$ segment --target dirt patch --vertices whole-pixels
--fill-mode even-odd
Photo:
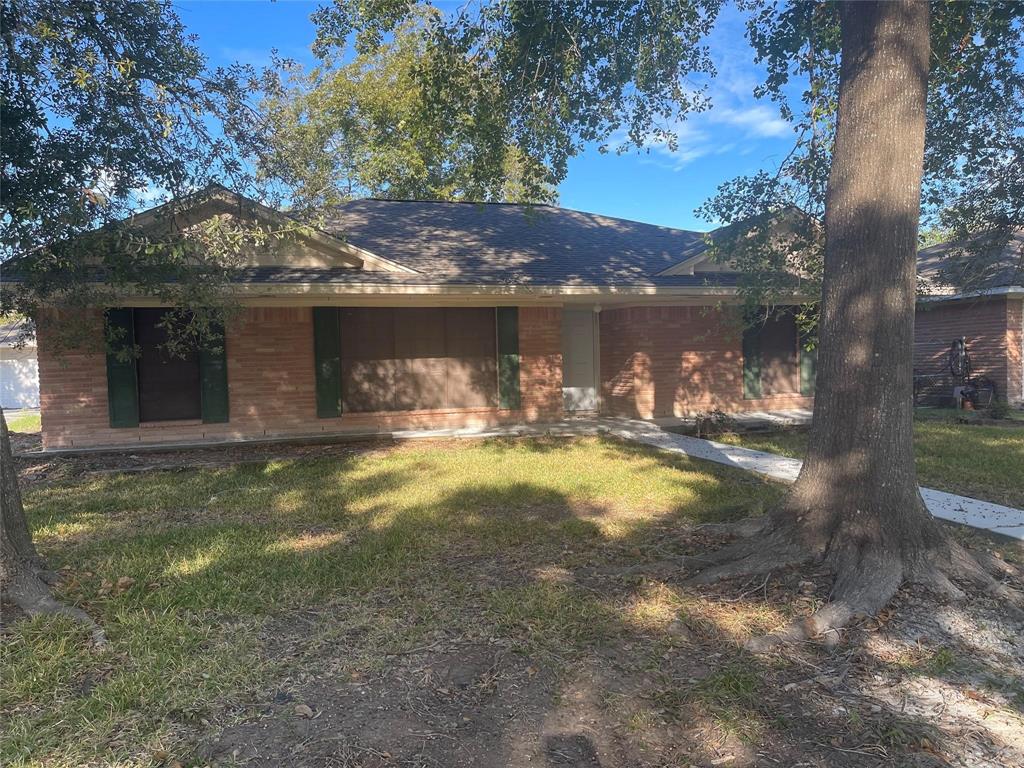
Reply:
[[[311,680],[277,689],[254,718],[230,728],[200,750],[201,756],[216,763],[231,760],[254,766],[306,766],[339,765],[366,766],[419,765],[472,766],[509,764],[518,745],[508,735],[519,731],[536,732],[554,693],[552,674],[539,671],[528,659],[499,646],[453,645],[445,649],[397,658],[382,672],[368,676],[355,673],[338,677],[315,675]]]
[[[966,607],[940,604],[928,595],[902,592],[888,613],[859,626],[832,652],[811,643],[767,657],[748,656],[732,642],[722,615],[752,602],[809,612],[827,596],[828,585],[808,572],[790,571],[756,584],[729,584],[697,594],[705,608],[689,607],[661,631],[624,627],[596,642],[565,652],[533,649],[528,636],[497,634],[488,640],[459,636],[456,621],[412,651],[386,654],[368,674],[350,668],[360,638],[348,637],[305,654],[296,672],[241,709],[243,720],[206,739],[197,754],[213,765],[277,766],[558,766],[620,768],[667,766],[893,766],[989,768],[1024,765],[1024,693],[1018,673],[1024,657],[1024,626],[1004,614],[997,603],[979,598]],[[654,590],[676,590],[662,560],[652,560],[650,573],[642,567],[626,572],[538,565],[527,578],[577,586],[623,608]],[[313,633],[308,623],[273,627],[273,655],[293,653]],[[514,574],[499,568],[490,577],[500,583]],[[474,579],[474,564],[466,564],[467,579]]]

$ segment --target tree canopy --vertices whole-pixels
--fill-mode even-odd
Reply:
[[[254,191],[249,138],[258,134],[261,118],[249,99],[256,84],[254,71],[242,66],[212,69],[167,0],[3,0],[0,15],[4,52],[0,82],[0,150],[3,160],[2,230],[0,250],[8,276],[13,268],[22,282],[4,287],[2,311],[35,318],[41,305],[54,302],[74,306],[108,302],[124,288],[195,310],[188,333],[204,332],[223,307],[227,273],[244,242],[265,242],[269,231],[242,220],[187,225],[179,220],[177,203],[161,209],[159,226],[141,227],[124,218],[134,211],[170,199],[187,201],[212,181],[223,181],[239,191]]]
[[[327,49],[317,67],[308,72],[291,62],[280,62],[277,70],[266,73],[265,97],[261,105],[267,116],[264,152],[258,169],[264,178],[283,185],[290,207],[300,210],[317,210],[345,199],[364,196],[422,199],[522,202],[551,202],[555,196],[552,186],[527,187],[525,179],[543,178],[543,168],[514,145],[506,145],[499,125],[492,124],[502,116],[487,112],[481,104],[461,105],[467,112],[446,116],[444,127],[435,123],[438,111],[429,112],[420,67],[429,66],[425,56],[427,30],[434,12],[419,7],[385,41],[339,65]],[[474,130],[494,135],[496,143],[466,143],[459,132],[447,129],[456,122],[473,124]],[[481,170],[493,161],[495,167]]]
[[[210,70],[202,53],[187,33],[170,2],[144,0],[3,0],[0,15],[4,52],[0,85],[2,155],[4,174],[2,246],[7,255],[54,243],[122,215],[155,189],[167,197],[193,191],[214,178],[245,184],[244,167],[228,136],[244,134],[255,117],[246,103],[253,72],[240,66]]]
[[[503,153],[508,146],[539,162],[529,168],[523,182],[535,189],[556,185],[566,176],[568,160],[590,145],[621,151],[676,141],[675,129],[687,114],[711,107],[706,90],[696,84],[716,73],[705,39],[723,6],[722,0],[648,0],[559,3],[505,0],[464,6],[450,14],[426,13],[413,0],[337,0],[313,16],[318,26],[316,49],[322,56],[338,56],[348,49],[363,57],[386,51],[397,30],[421,36],[419,62],[412,73],[427,99],[413,119],[425,129],[456,137],[460,146],[472,148],[473,177],[501,179]],[[820,291],[824,202],[835,132],[840,58],[839,5],[831,2],[778,3],[767,0],[740,0],[754,57],[768,72],[754,94],[772,100],[796,127],[793,150],[777,168],[727,181],[699,210],[707,220],[744,225],[718,241],[719,252],[737,262],[743,274],[741,289],[750,307],[791,301],[795,283],[784,272],[800,275],[800,294],[814,298]],[[1006,242],[1014,228],[1023,226],[1024,76],[1020,51],[1024,5],[1006,0],[992,3],[936,2],[931,5],[932,64],[929,77],[928,118],[922,215],[924,223],[968,244],[965,249],[980,252]],[[814,325],[816,300],[806,306],[805,323]],[[481,121],[452,119],[452,115],[487,114]],[[779,213],[785,221],[783,238],[776,231]]]
[[[955,255],[981,266],[1004,247],[1015,230],[1024,227],[1024,67],[1020,43],[1024,36],[1024,6],[1015,2],[936,2],[930,6],[931,67],[929,72],[922,208],[922,221],[927,231],[964,244]],[[724,239],[718,243],[720,256],[735,259],[744,274],[743,291],[751,305],[770,305],[785,300],[792,285],[778,276],[787,268],[804,276],[807,295],[818,296],[822,271],[823,231],[812,223],[824,220],[826,186],[836,130],[840,57],[839,6],[828,3],[773,4],[749,1],[748,36],[757,60],[767,68],[767,76],[755,94],[775,100],[785,116],[795,122],[797,134],[792,151],[779,167],[729,181],[700,209],[704,216],[729,223],[747,220],[756,224],[742,239]],[[799,240],[773,238],[764,213],[797,209],[809,217]],[[978,268],[966,290],[986,288],[986,271]],[[816,302],[812,302],[804,319],[812,325],[817,315]]]
[[[508,148],[530,161],[523,164],[519,181],[528,199],[542,199],[566,176],[568,160],[593,142],[606,147],[642,146],[651,140],[676,141],[671,127],[689,111],[706,108],[705,93],[686,82],[689,76],[714,72],[703,38],[710,30],[721,0],[655,0],[651,2],[594,2],[554,3],[511,0],[464,6],[451,15],[424,11],[421,4],[407,0],[338,1],[313,15],[319,32],[313,49],[321,56],[338,58],[353,49],[360,58],[387,49],[397,30],[413,31],[410,22],[418,19],[419,61],[413,72],[424,100],[415,117],[423,128],[467,150],[468,173],[483,188],[503,178]]]

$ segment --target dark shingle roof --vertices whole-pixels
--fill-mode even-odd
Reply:
[[[718,283],[718,275],[704,274],[679,283],[678,278],[652,278],[657,273],[706,249],[703,233],[668,228],[544,205],[532,206],[363,199],[342,204],[328,211],[323,229],[361,248],[416,270],[430,281],[488,284],[584,285],[666,285]],[[415,283],[418,275],[404,278]]]
[[[919,252],[917,266],[922,288],[927,292],[939,293],[945,291],[969,292],[1024,284],[1024,230],[1018,230],[1010,235],[1004,244],[1001,238],[991,247],[986,247],[980,237],[977,253],[966,250],[963,243],[950,242],[934,245]]]
[[[545,205],[488,204],[362,199],[344,203],[328,210],[320,229],[370,253],[416,271],[411,273],[335,268],[264,266],[239,269],[234,278],[241,283],[273,285],[303,284],[424,286],[439,285],[523,286],[668,287],[735,286],[738,278],[733,272],[702,272],[695,275],[656,276],[659,272],[706,251],[705,233],[670,228]],[[4,264],[4,282],[18,282],[23,278],[10,262]],[[235,194],[216,186],[213,191]]]

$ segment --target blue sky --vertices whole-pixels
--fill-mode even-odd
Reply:
[[[679,127],[680,145],[675,151],[653,146],[647,153],[601,154],[594,147],[570,162],[568,176],[559,189],[561,206],[680,228],[704,230],[715,224],[698,219],[693,210],[715,192],[717,185],[739,175],[777,166],[792,145],[793,135],[771,102],[754,100],[752,92],[760,77],[745,37],[741,14],[730,8],[722,15],[709,42],[719,75],[710,87],[714,106],[709,112],[693,116]],[[319,3],[296,0],[236,0],[232,2],[213,0],[178,0],[177,5],[183,24],[198,37],[198,43],[214,65],[236,61],[261,66],[269,64],[271,49],[300,62],[313,63],[309,48],[316,31],[309,17]]]

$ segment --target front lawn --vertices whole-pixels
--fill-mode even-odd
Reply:
[[[24,413],[15,412],[5,414],[9,430],[16,433],[38,433],[41,428],[41,422],[39,413]]]
[[[944,755],[969,748],[943,729],[858,686],[894,686],[893,676],[921,675],[941,653],[946,696],[957,672],[961,660],[986,675],[985,716],[972,732],[1013,726],[1014,677],[978,651],[944,646],[941,626],[863,657],[835,659],[811,647],[765,660],[743,653],[740,643],[822,603],[829,583],[797,571],[712,589],[685,587],[679,559],[722,543],[692,525],[759,513],[780,496],[781,487],[739,472],[607,438],[469,441],[315,448],[319,455],[199,469],[112,474],[89,458],[64,460],[67,473],[39,474],[24,495],[37,542],[50,563],[64,572],[60,596],[85,608],[107,631],[108,648],[91,649],[81,628],[57,618],[5,623],[0,713],[5,723],[0,758],[4,766],[306,765],[310,766],[503,765],[751,765],[761,753],[782,764],[824,764],[875,744],[898,763],[926,743]],[[825,690],[807,678],[836,674],[844,690]]]
[[[178,734],[210,715],[217,701],[254,689],[281,672],[264,636],[269,618],[329,608],[338,616],[329,630],[350,645],[343,665],[353,671],[380,662],[383,653],[411,648],[462,615],[468,601],[480,612],[471,618],[513,636],[529,628],[530,643],[544,646],[583,641],[601,632],[605,604],[572,586],[529,579],[532,568],[575,566],[594,556],[617,557],[653,526],[720,520],[773,500],[779,490],[754,479],[613,442],[593,440],[568,443],[533,440],[358,450],[320,460],[282,461],[213,470],[115,475],[30,490],[24,496],[38,545],[56,568],[70,568],[62,594],[100,620],[112,644],[108,652],[89,653],[77,628],[60,621],[19,622],[9,650],[3,684],[9,725],[1,762],[50,758],[67,765],[103,758],[133,762],[178,745]],[[465,580],[467,564],[478,559],[496,562],[493,587]]]
[[[1024,427],[971,425],[934,417],[918,417],[915,422],[915,445],[918,479],[923,486],[1024,509]],[[731,434],[713,438],[719,441],[801,459],[806,452],[807,434],[806,430],[786,430],[772,433]]]

